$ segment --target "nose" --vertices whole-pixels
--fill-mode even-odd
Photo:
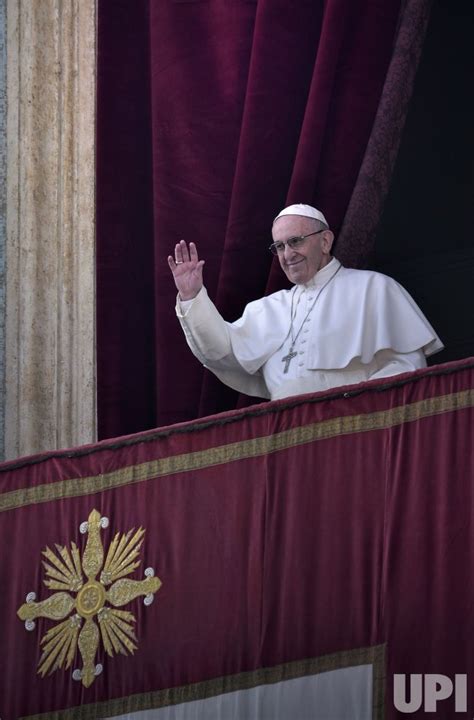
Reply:
[[[289,245],[285,243],[283,254],[285,260],[293,255],[294,251]]]

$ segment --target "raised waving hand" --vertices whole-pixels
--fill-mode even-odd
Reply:
[[[173,275],[173,278],[181,300],[189,300],[195,298],[203,286],[203,270],[204,260],[199,260],[196,245],[192,242],[189,243],[189,249],[186,241],[182,240],[175,245],[175,256],[168,255],[168,264]]]

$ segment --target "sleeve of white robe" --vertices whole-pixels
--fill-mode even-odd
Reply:
[[[270,396],[262,375],[258,369],[255,373],[249,373],[238,360],[233,350],[231,338],[231,326],[220,314],[214,304],[209,297],[204,286],[195,298],[189,301],[181,301],[177,297],[176,313],[185,335],[188,344],[193,353],[204,366],[211,370],[224,382],[234,389],[252,396],[266,398]],[[225,379],[221,375],[221,371],[225,371]]]

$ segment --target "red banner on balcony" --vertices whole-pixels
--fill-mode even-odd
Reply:
[[[437,673],[455,681],[456,673],[474,677],[470,643],[472,620],[472,521],[474,361],[463,361],[400,376],[390,383],[375,382],[258,406],[69,451],[60,451],[3,464],[0,468],[1,602],[0,716],[5,720],[22,717],[75,718],[116,717],[140,710],[158,718],[181,717],[308,717],[313,718],[398,717],[392,676]],[[451,717],[464,688],[459,685],[457,695],[436,698],[443,718]],[[466,704],[472,715],[474,700],[467,681]],[[418,716],[423,716],[427,697],[421,697]]]

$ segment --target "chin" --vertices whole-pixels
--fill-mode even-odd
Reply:
[[[299,272],[286,272],[287,276],[290,281],[296,284],[299,284],[307,282],[307,273]]]

